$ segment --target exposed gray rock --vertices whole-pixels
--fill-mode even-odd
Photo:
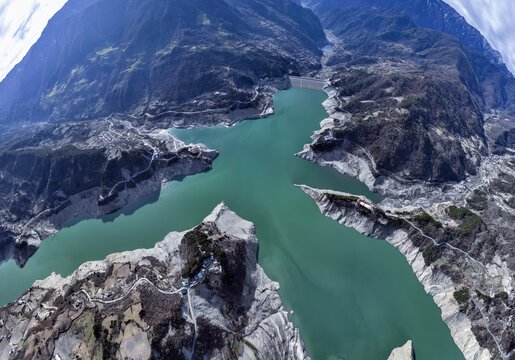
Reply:
[[[10,342],[0,342],[0,354],[6,354],[12,346],[17,345],[16,356],[30,358],[37,356],[48,358],[57,355],[64,359],[73,354],[85,359],[100,356],[115,358],[129,356],[133,358],[148,359],[150,355],[160,358],[259,359],[308,359],[299,332],[288,319],[278,294],[279,284],[270,280],[257,263],[258,242],[253,224],[239,217],[222,203],[200,225],[189,231],[170,233],[152,249],[144,249],[109,255],[105,260],[85,263],[66,279],[55,273],[43,280],[36,281],[32,287],[16,301],[0,309],[0,318],[5,319],[5,326],[0,329],[0,335],[6,335]],[[182,276],[194,258],[188,250],[200,236],[204,245],[218,249],[214,255],[222,253],[221,264],[225,264],[221,275],[208,270],[202,281],[193,281],[186,287],[180,284]],[[227,283],[225,276],[229,276],[233,279]],[[183,297],[182,289],[188,291]]]
[[[388,360],[415,360],[413,345],[411,340],[409,340],[401,347],[394,349],[388,358]]]
[[[421,251],[413,245],[406,231],[385,221],[373,221],[352,207],[346,208],[339,207],[332,203],[324,194],[329,193],[351,195],[328,190],[320,190],[301,185],[301,189],[315,200],[322,214],[326,215],[341,224],[355,229],[366,236],[385,240],[396,248],[403,254],[426,291],[440,308],[442,312],[442,318],[449,328],[455,342],[467,360],[479,360],[494,359],[489,350],[481,347],[472,331],[472,322],[462,313],[452,294],[459,288],[450,278],[440,272],[436,272],[432,264],[426,265]]]

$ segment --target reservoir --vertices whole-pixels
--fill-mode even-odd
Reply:
[[[153,246],[169,232],[186,230],[198,224],[222,200],[239,215],[255,224],[260,246],[259,262],[269,277],[281,283],[280,295],[286,310],[295,310],[290,318],[300,330],[308,352],[313,359],[386,360],[392,349],[412,339],[418,360],[459,360],[463,358],[441,318],[440,310],[426,293],[402,255],[385,241],[368,238],[321,215],[314,201],[292,184],[301,184],[365,195],[377,202],[380,198],[358,181],[294,156],[327,115],[321,104],[327,96],[321,91],[302,89],[279,91],[274,97],[275,115],[265,119],[245,121],[231,128],[215,127],[172,131],[186,143],[202,143],[220,152],[211,171],[171,182],[158,192],[101,219],[87,219],[71,224],[52,237],[43,241],[41,247],[21,270],[11,260],[0,265],[0,305],[14,300],[36,280],[44,278],[53,272],[67,276],[83,262],[102,259],[110,253]]]

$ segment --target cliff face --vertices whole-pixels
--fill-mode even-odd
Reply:
[[[99,120],[94,122],[59,125],[48,127],[27,135],[20,135],[4,143],[5,148],[0,153],[0,196],[3,200],[0,206],[1,219],[0,224],[0,259],[13,258],[22,265],[37,248],[43,239],[55,233],[65,221],[83,214],[97,217],[115,210],[145,195],[158,190],[166,182],[174,178],[209,170],[217,152],[202,146],[187,146],[166,131],[147,131],[133,127],[129,121],[109,120]]]
[[[11,346],[18,345],[14,353],[18,358],[49,358],[58,356],[63,359],[73,355],[84,359],[121,358],[147,359],[151,358],[220,359],[230,358],[253,359],[308,359],[298,330],[288,321],[277,292],[279,284],[271,281],[257,263],[258,242],[252,224],[240,218],[221,203],[197,228],[181,233],[171,233],[153,248],[110,255],[103,261],[85,263],[66,279],[54,274],[38,282],[16,301],[0,309],[0,318],[6,322],[0,333],[6,337],[0,344],[0,358],[7,358]],[[199,278],[184,279],[191,271],[203,275]]]
[[[281,77],[286,74],[304,72],[319,68],[320,46],[326,41],[318,19],[312,12],[289,1],[251,0],[240,1],[166,0],[152,0],[148,1],[102,0],[93,1],[71,0],[51,20],[38,41],[26,56],[0,84],[0,124],[16,126],[25,123],[45,121],[63,121],[93,119],[116,112],[129,113],[140,116],[146,113],[153,115],[168,111],[195,112],[210,110],[256,108],[262,100],[252,91],[259,79]]]

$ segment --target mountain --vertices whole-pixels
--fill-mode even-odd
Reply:
[[[145,0],[70,0],[50,21],[40,38],[25,57],[0,84],[0,167],[0,261],[13,258],[22,266],[44,239],[59,230],[64,222],[80,214],[98,217],[159,189],[163,182],[210,169],[216,153],[203,147],[187,146],[164,130],[172,125],[182,127],[233,123],[247,118],[265,116],[272,111],[272,96],[277,87],[286,87],[286,74],[301,74],[321,68],[321,46],[327,43],[319,19],[310,11],[289,0]]]
[[[137,129],[127,122],[111,119],[49,125],[38,131],[11,137],[10,141],[2,143],[4,147],[0,152],[0,247],[0,261],[13,257],[19,265],[23,265],[39,246],[42,240],[56,233],[65,221],[83,214],[96,217],[108,214],[134,200],[159,190],[163,182],[209,170],[217,152],[198,145],[186,145],[166,131]]]
[[[306,6],[313,9],[315,13],[320,14],[326,13],[330,10],[350,6],[357,6],[374,7],[386,9],[394,9],[408,15],[418,26],[437,30],[455,37],[460,40],[465,47],[482,54],[491,62],[499,67],[504,74],[508,74],[509,71],[503,62],[501,55],[498,51],[494,50],[488,42],[480,32],[472,26],[468,24],[462,16],[450,6],[442,0],[307,0],[301,2]]]
[[[460,73],[460,79],[469,90],[481,97],[480,101],[485,110],[496,108],[515,110],[515,80],[511,74],[507,74],[489,62],[487,58],[476,52],[471,50],[460,41],[440,31],[432,31],[416,24],[411,17],[393,9],[358,7],[349,7],[330,10],[320,16],[322,20],[324,27],[332,31],[352,53],[354,57],[365,56],[392,57],[400,64],[403,56],[419,62],[425,61],[427,73],[435,74],[434,68],[445,65],[456,68]],[[371,47],[371,43],[378,47]]]
[[[169,127],[228,126],[248,117],[265,117],[273,112],[272,94],[292,84],[287,75],[311,75],[329,96],[323,104],[329,114],[298,156],[356,178],[383,197],[379,205],[350,194],[303,188],[320,206],[324,214],[369,236],[385,239],[401,251],[428,293],[432,295],[466,359],[489,359],[499,352],[504,359],[515,354],[515,339],[509,319],[515,314],[512,294],[515,200],[515,80],[482,36],[441,0],[307,0],[316,13],[289,0],[72,0],[53,18],[35,46],[0,85],[0,129],[0,168],[0,261],[13,258],[22,266],[45,238],[59,230],[66,221],[83,214],[100,217],[152,192],[155,198],[165,182],[210,169],[218,153],[201,144],[185,144],[166,131]],[[221,205],[200,226],[183,233],[172,233],[155,248],[112,255],[102,262],[86,263],[65,280],[56,274],[38,282],[19,299],[0,310],[8,336],[1,344],[0,357],[5,357],[12,345],[15,356],[64,358],[73,353],[83,358],[178,358],[306,358],[302,342],[281,307],[276,284],[268,280],[257,264],[257,245],[253,227]],[[224,270],[210,268],[215,257]],[[181,279],[194,276],[195,282],[185,285]]]
[[[312,149],[322,156],[337,152],[343,144],[351,145],[358,152],[364,149],[374,160],[374,167],[378,173],[394,173],[407,180],[420,180],[434,182],[460,181],[477,172],[482,158],[488,154],[487,136],[484,130],[486,114],[493,109],[499,109],[513,116],[515,104],[515,80],[490,63],[484,56],[465,47],[456,38],[441,32],[417,26],[408,15],[392,9],[357,7],[348,7],[340,9],[333,9],[321,16],[322,23],[335,37],[335,45],[327,57],[326,66],[330,68],[330,81],[336,92],[340,110],[352,116],[352,121],[344,121],[336,125],[331,131],[327,130],[312,144]]]
[[[184,111],[202,111],[212,109],[233,109],[256,106],[253,90],[259,79],[280,77],[288,73],[299,74],[319,67],[320,48],[325,42],[325,37],[317,17],[311,12],[288,0],[273,1],[269,0],[149,0],[144,2],[135,0],[71,0],[51,20],[38,41],[21,62],[8,75],[0,85],[0,124],[18,125],[32,122],[81,120],[96,118],[118,112],[140,115],[147,113],[151,115],[177,109]]]

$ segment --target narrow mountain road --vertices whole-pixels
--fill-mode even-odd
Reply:
[[[433,238],[427,235],[418,227],[410,221],[404,216],[398,217],[405,221],[416,230],[424,237],[432,241],[435,246],[440,246],[444,245],[450,248],[463,254],[473,263],[477,266],[478,270],[478,276],[477,280],[471,288],[470,287],[469,294],[471,299],[476,307],[480,312],[486,329],[493,339],[496,345],[498,351],[502,359],[508,359],[509,355],[504,353],[496,336],[493,334],[488,325],[488,321],[483,309],[474,295],[475,291],[480,284],[482,275],[482,270],[486,269],[485,265],[473,258],[470,254],[446,242],[438,242]]]
[[[142,284],[147,284],[154,288],[154,289],[162,294],[167,295],[173,295],[177,294],[187,287],[180,288],[173,291],[166,291],[159,288],[147,278],[144,277],[137,280],[125,294],[118,298],[111,300],[106,300],[98,298],[94,298],[89,295],[83,288],[79,293],[83,293],[85,295],[89,302],[95,302],[107,305],[116,303],[124,299],[137,287]],[[196,285],[196,283],[192,283],[192,286]]]
[[[195,315],[193,306],[192,306],[190,294],[190,290],[188,288],[187,292],[188,302],[191,316],[193,321],[194,327],[194,335],[192,347],[190,354],[190,360],[192,359],[194,354],[197,336],[198,332],[197,323]]]

